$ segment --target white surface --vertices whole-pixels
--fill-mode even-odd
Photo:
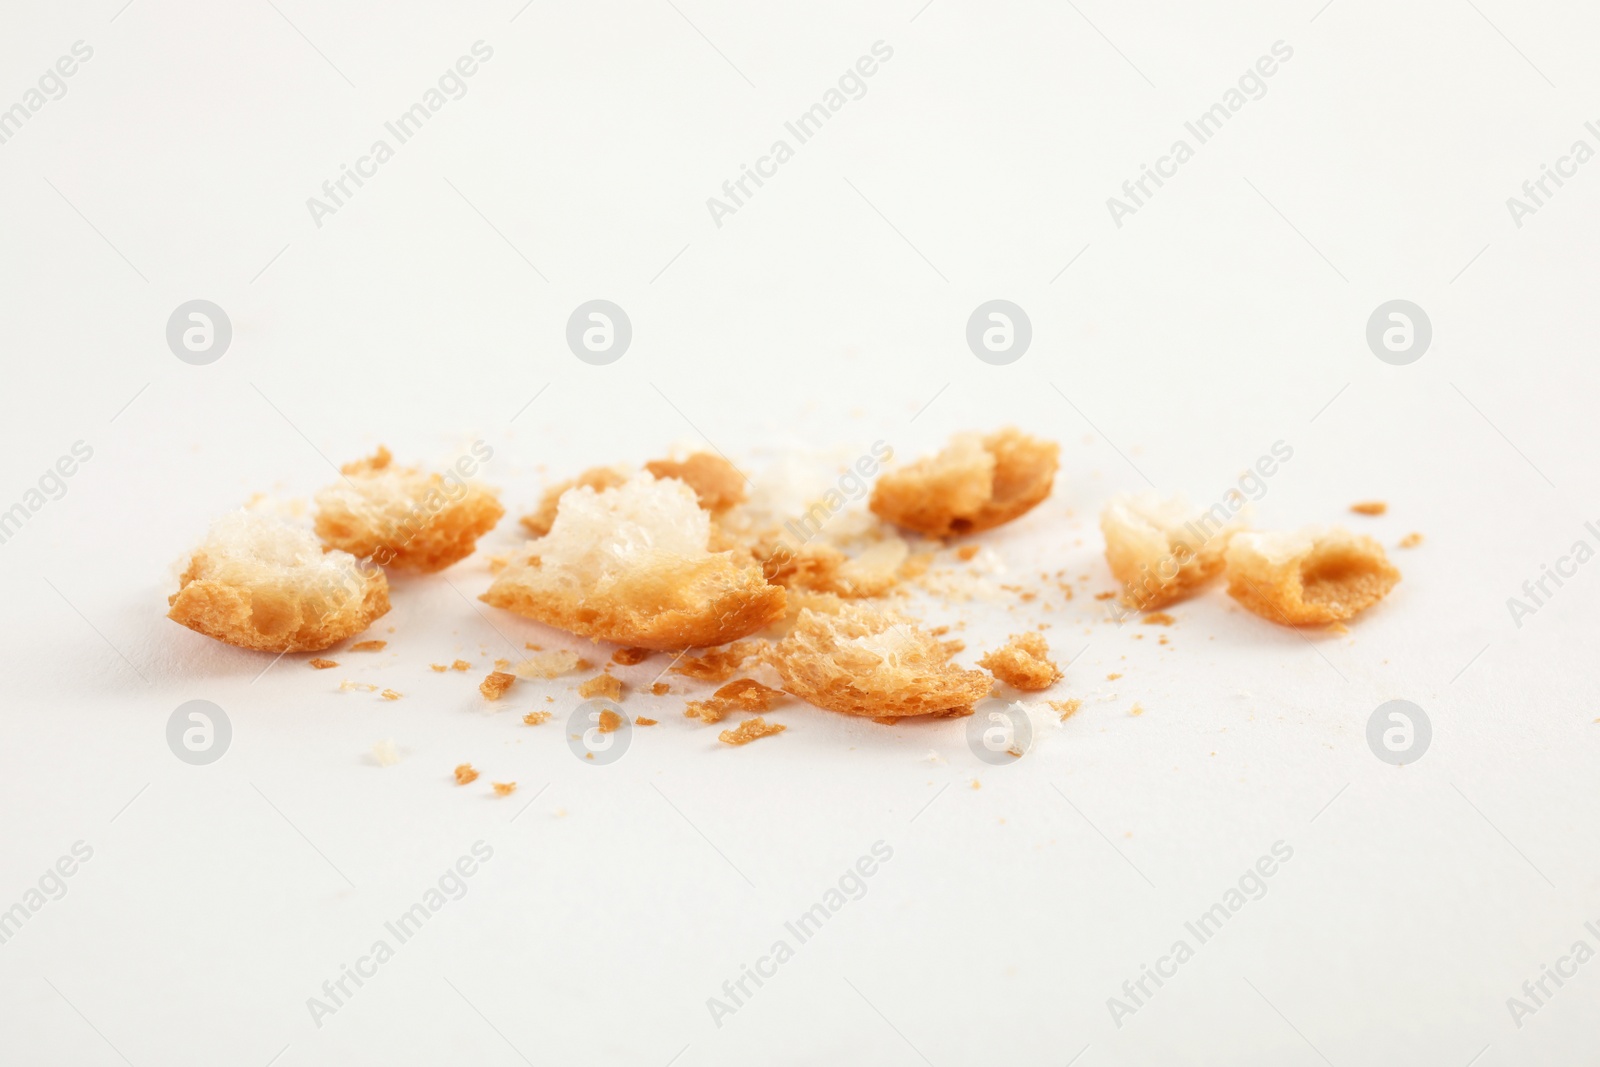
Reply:
[[[1600,518],[1594,475],[1595,167],[1587,167],[1518,230],[1504,200],[1586,133],[1598,20],[1581,4],[1032,4],[531,4],[230,3],[11,5],[0,18],[0,107],[81,38],[95,55],[0,153],[0,293],[7,349],[0,503],[8,507],[79,439],[94,456],[0,553],[6,695],[0,756],[0,907],[82,839],[95,854],[0,952],[0,1061],[95,1064],[608,1063],[1050,1063],[1127,1064],[1571,1063],[1593,1042],[1600,963],[1590,963],[1519,1029],[1505,1001],[1599,922],[1593,563],[1517,629],[1504,603]],[[959,721],[891,729],[790,706],[785,735],[730,751],[668,699],[618,764],[581,766],[554,723],[530,730],[518,714],[569,685],[520,683],[503,711],[486,715],[474,685],[506,644],[557,639],[472,599],[488,585],[485,553],[437,578],[395,580],[388,649],[326,672],[214,644],[162,619],[173,565],[214,516],[261,490],[306,499],[340,463],[384,441],[401,457],[450,458],[479,438],[514,516],[553,478],[706,438],[743,463],[795,442],[853,457],[881,438],[909,458],[961,430],[1012,422],[1063,442],[1063,472],[1050,501],[987,539],[1017,582],[1064,567],[1079,595],[928,611],[931,620],[967,618],[968,662],[1009,632],[1047,621],[1084,710],[1014,766],[987,768],[968,753]],[[1345,637],[1294,634],[1247,615],[1217,590],[1181,607],[1170,635],[1102,622],[1099,504],[1145,482],[1211,502],[1278,439],[1295,450],[1255,510],[1264,528],[1328,520],[1423,547],[1394,553],[1405,581]],[[304,203],[480,38],[495,56],[346,207],[315,228]],[[1121,230],[1104,203],[1281,38],[1294,59]],[[742,210],[714,227],[704,203],[881,38],[895,56]],[[479,839],[495,852],[453,903],[319,1029],[305,1005]],[[879,839],[894,857],[738,1014],[715,1027],[706,1005]],[[1106,1003],[1281,839],[1294,857],[1139,1013],[1115,1026]],[[999,295],[1031,313],[1034,348],[1008,368],[979,364],[962,339],[971,308]],[[581,365],[562,342],[570,310],[599,295],[631,313],[634,347],[610,367]],[[1428,309],[1434,348],[1408,368],[1378,363],[1362,338],[1372,308],[1400,296]],[[163,343],[168,314],[197,296],[227,309],[236,337],[214,366],[182,365]],[[233,748],[210,768],[180,764],[163,740],[168,715],[193,697],[227,709]],[[1366,719],[1392,697],[1425,707],[1435,735],[1420,763],[1396,769],[1368,751]],[[400,702],[333,690],[346,677],[400,689]],[[388,737],[406,759],[382,770],[368,753]],[[1345,514],[1365,497],[1392,502],[1381,520]],[[485,779],[458,790],[449,768],[470,759]],[[486,795],[489,778],[521,783],[508,801]],[[462,655],[471,675],[427,670]],[[509,518],[486,547],[515,542]]]

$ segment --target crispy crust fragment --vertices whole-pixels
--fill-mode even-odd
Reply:
[[[381,446],[373,456],[343,466],[344,479],[317,493],[316,533],[324,543],[381,565],[430,573],[441,570],[473,553],[478,539],[494,527],[505,511],[493,489],[460,479],[453,470],[444,476],[415,467],[396,467],[388,450]]]
[[[577,634],[643,648],[674,649],[721,644],[746,635],[784,617],[785,590],[767,583],[759,567],[731,552],[709,552],[710,521],[684,482],[643,474],[619,487],[599,493],[581,486],[564,494],[549,535],[528,545],[499,575],[481,600]]]
[[[700,507],[714,514],[723,512],[736,505],[744,502],[747,497],[744,475],[726,459],[709,453],[695,453],[683,461],[655,460],[645,463],[645,469],[658,478],[675,478],[685,482],[694,490]]]
[[[326,552],[308,532],[274,520],[239,512],[217,520],[181,575],[179,591],[169,597],[169,618],[199,633],[236,646],[272,652],[322,651],[361,631],[389,610],[388,585],[382,572],[339,550]]]
[[[1382,599],[1400,579],[1400,572],[1389,562],[1381,545],[1371,537],[1354,535],[1340,528],[1308,527],[1299,531],[1235,535],[1226,554],[1229,594],[1254,613],[1282,625],[1322,624],[1348,619]]]
[[[699,656],[682,658],[670,668],[671,672],[702,681],[722,682],[733,676],[747,659],[763,651],[766,646],[761,642],[736,641],[724,647],[711,649]]]
[[[874,487],[869,507],[880,518],[934,537],[950,537],[990,529],[1025,514],[1050,494],[1058,464],[1059,446],[1008,427],[983,437],[972,433],[957,434],[948,446],[934,457],[920,459],[904,468],[881,475]]]
[[[989,670],[996,678],[1021,690],[1035,691],[1045,689],[1061,679],[1062,673],[1058,666],[1048,658],[1049,649],[1045,638],[1035,631],[1010,636],[1006,645],[987,654],[978,661],[979,666]]]
[[[686,707],[685,717],[696,718],[705,723],[716,723],[732,711],[764,712],[783,694],[752,679],[745,678],[734,681],[720,688],[707,701],[690,701]]]
[[[1116,496],[1100,515],[1108,565],[1123,587],[1122,602],[1130,608],[1148,611],[1185,599],[1222,572],[1229,540],[1244,526],[1224,505],[1217,505],[1208,512],[1197,512],[1182,495],[1166,498],[1149,492]]]
[[[896,615],[848,603],[832,614],[803,610],[788,636],[764,657],[782,676],[787,691],[817,706],[842,713],[882,720],[921,715],[967,715],[990,690],[990,680],[984,673],[950,664],[949,651],[930,635]]]
[[[578,688],[579,695],[585,698],[601,696],[617,702],[622,698],[623,686],[619,679],[611,675],[602,673],[580,684]]]
[[[786,725],[766,722],[762,717],[758,716],[740,723],[736,728],[722,731],[719,735],[720,742],[734,746],[741,746],[760,738],[777,734],[787,729]]]
[[[516,675],[500,671],[495,671],[486,676],[479,686],[480,692],[485,698],[491,701],[499,700],[516,680]]]

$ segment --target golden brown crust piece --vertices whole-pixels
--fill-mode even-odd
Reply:
[[[741,746],[759,738],[781,733],[786,729],[786,725],[766,722],[762,717],[758,716],[740,723],[736,728],[722,731],[719,735],[720,742],[735,746]]]
[[[734,681],[720,688],[707,701],[690,701],[685,710],[686,717],[697,718],[706,723],[716,723],[735,710],[758,712],[769,710],[775,700],[780,697],[781,693],[754,680],[746,678]]]
[[[1232,539],[1226,557],[1229,594],[1251,611],[1281,625],[1311,625],[1348,619],[1383,598],[1402,577],[1388,560],[1382,546],[1370,537],[1354,535],[1342,529],[1309,527],[1300,531],[1237,535]]]
[[[758,567],[730,552],[709,553],[710,521],[685,483],[645,474],[603,494],[579,487],[563,495],[551,533],[528,546],[498,577],[481,600],[577,634],[650,649],[678,649],[721,644],[746,635],[784,617],[785,590],[767,583]]]
[[[369,640],[355,643],[350,646],[345,650],[351,652],[374,651],[382,651],[386,646],[387,642],[384,640]]]
[[[499,700],[515,681],[516,675],[500,671],[495,671],[484,678],[479,687],[481,694],[487,699],[492,701]]]
[[[495,782],[491,783],[494,791],[497,795],[502,797],[510,795],[517,789],[517,782],[513,781],[511,782]]]
[[[1163,498],[1148,492],[1116,496],[1100,515],[1108,565],[1123,587],[1122,602],[1136,610],[1152,610],[1188,597],[1222,572],[1228,542],[1243,526],[1226,505],[1220,503],[1207,512],[1198,512],[1182,496]]]
[[[621,728],[624,721],[621,715],[611,709],[606,709],[599,712],[597,728],[599,732],[604,733],[614,732]]]
[[[392,465],[389,451],[381,446],[375,456],[342,467],[345,478],[317,493],[316,533],[324,543],[385,566],[435,573],[472,553],[479,538],[493,528],[504,513],[495,491],[476,483],[463,481],[453,470],[445,475]]]
[[[683,657],[669,669],[674,673],[704,681],[723,682],[732,676],[748,658],[757,654],[765,648],[764,643],[737,641],[724,647],[711,649],[697,657]]]
[[[744,475],[726,459],[709,453],[695,453],[683,461],[656,460],[645,463],[645,469],[658,478],[675,478],[685,482],[694,490],[700,507],[714,514],[723,512],[745,500],[747,495]]]
[[[199,633],[236,646],[272,652],[321,651],[361,631],[389,610],[388,584],[381,570],[364,565],[346,552],[328,552],[306,531],[270,519],[238,512],[217,521],[182,573],[178,592],[169,597],[169,618]]]
[[[315,669],[321,670],[333,668],[339,666],[339,662],[328,659],[320,658],[315,658],[309,661],[310,665]]]
[[[870,503],[871,510],[883,519],[934,537],[947,537],[984,531],[1012,520],[1029,511],[1049,495],[1058,464],[1058,446],[1008,427],[990,435],[958,434],[946,448],[934,457],[921,459],[900,470],[885,472],[875,484]]]
[[[630,666],[644,661],[654,654],[655,650],[629,647],[616,649],[611,658],[613,662],[619,665]]]
[[[580,684],[578,691],[579,695],[585,698],[600,696],[616,701],[621,699],[623,688],[620,680],[608,674],[600,674]]]
[[[527,713],[523,718],[524,723],[528,725],[538,725],[547,721],[552,717],[552,713],[548,711],[540,710]]]
[[[849,602],[832,614],[803,611],[787,637],[765,656],[782,677],[787,691],[817,706],[847,714],[877,719],[891,719],[920,715],[970,715],[976,702],[988,695],[991,683],[987,674],[950,664],[948,649],[908,620]]]
[[[470,764],[465,763],[457,766],[454,770],[454,777],[457,785],[465,785],[470,783],[479,777],[479,772],[473,768]]]
[[[1006,645],[987,654],[978,661],[979,666],[989,670],[996,678],[1021,690],[1033,691],[1045,689],[1061,679],[1062,673],[1055,663],[1048,658],[1049,648],[1043,636],[1035,631],[1011,636]]]
[[[1386,513],[1388,505],[1382,501],[1365,501],[1351,505],[1350,510],[1354,513],[1370,516],[1380,516]]]

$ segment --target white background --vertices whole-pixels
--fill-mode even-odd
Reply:
[[[1517,628],[1505,604],[1600,519],[1593,468],[1595,165],[1516,228],[1504,202],[1596,119],[1595,12],[1577,4],[1451,0],[1204,4],[598,2],[346,3],[110,1],[7,6],[0,16],[0,108],[81,39],[95,54],[0,152],[0,295],[6,365],[0,507],[10,507],[79,439],[94,456],[0,551],[5,691],[0,749],[0,908],[12,905],[79,839],[95,854],[0,952],[0,1061],[87,1064],[616,1063],[1473,1064],[1578,1063],[1593,1042],[1600,963],[1590,963],[1519,1029],[1505,1003],[1599,921],[1592,563]],[[516,531],[509,516],[478,556],[432,579],[394,578],[388,649],[325,672],[216,644],[163,619],[175,564],[214,518],[259,491],[302,500],[379,441],[403,458],[448,460],[479,438],[513,517],[556,477],[707,440],[743,464],[796,445],[852,458],[881,438],[909,458],[963,430],[1009,423],[1062,442],[1062,471],[1049,502],[986,540],[1015,583],[1064,568],[1078,595],[922,605],[929,622],[969,620],[965,660],[1042,621],[1084,709],[1016,764],[992,769],[967,752],[961,721],[883,728],[792,703],[771,713],[789,732],[735,751],[680,715],[683,694],[626,705],[663,720],[605,768],[575,761],[557,724],[523,727],[522,710],[572,706],[571,680],[520,684],[492,714],[474,684],[513,644],[582,645],[475,602]],[[1106,623],[1097,511],[1111,493],[1151,485],[1211,502],[1278,440],[1295,449],[1255,511],[1264,528],[1342,521],[1391,545],[1415,529],[1427,542],[1394,555],[1405,581],[1344,636],[1276,629],[1214,591],[1180,608],[1171,631]],[[479,839],[495,853],[453,902],[320,1029],[305,1005]],[[467,87],[320,229],[305,204],[480,39],[495,51]],[[881,39],[894,57],[745,207],[716,227],[704,204]],[[1121,229],[1105,204],[1280,39],[1294,58]],[[894,857],[746,1006],[716,1027],[706,1005],[879,839]],[[1135,1015],[1115,1026],[1107,1003],[1280,839],[1294,858]],[[585,366],[562,340],[571,309],[600,296],[628,310],[635,341],[617,364]],[[1000,296],[1028,310],[1035,341],[1015,365],[979,363],[962,336],[973,307]],[[1435,735],[1423,759],[1400,769],[1375,759],[1364,737],[1373,708],[1398,697],[1425,708]],[[1394,297],[1426,308],[1435,340],[1419,363],[1389,367],[1365,346],[1367,316]],[[195,769],[167,750],[168,715],[196,697],[225,708],[235,737],[221,762]],[[173,308],[198,297],[226,308],[235,338],[212,366],[181,364],[163,338]],[[402,690],[398,703],[334,689],[343,677]],[[387,771],[366,755],[384,737],[407,753]],[[1365,497],[1391,502],[1380,520],[1345,513]],[[458,790],[449,769],[466,760],[485,778]],[[521,783],[506,801],[487,794],[489,778]],[[471,675],[427,670],[461,655]],[[662,659],[622,673],[648,684]]]

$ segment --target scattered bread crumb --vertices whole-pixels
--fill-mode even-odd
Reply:
[[[649,726],[658,724],[658,720],[642,716],[634,718],[634,724],[640,726]]]
[[[391,767],[400,762],[400,755],[395,741],[391,739],[387,739],[377,742],[373,747],[372,753],[375,759],[381,767]]]
[[[1048,658],[1049,650],[1045,638],[1036,631],[1011,636],[1006,645],[987,654],[978,660],[978,665],[990,671],[996,678],[1021,690],[1035,691],[1047,688],[1061,679],[1062,673],[1058,666]]]
[[[510,660],[503,658],[498,658],[494,660],[494,666],[496,670],[506,671],[511,668]]]
[[[654,650],[632,647],[624,647],[616,650],[611,657],[614,663],[625,666],[634,665],[644,661],[654,654]]]
[[[538,725],[548,721],[552,716],[551,712],[544,710],[538,710],[527,713],[523,718],[523,722],[528,725]]]
[[[1386,502],[1380,501],[1366,501],[1352,504],[1349,510],[1354,513],[1371,516],[1379,516],[1385,514],[1388,506]]]
[[[1100,523],[1105,540],[1108,566],[1123,587],[1122,600],[1128,606],[1143,611],[1158,608],[1189,596],[1222,572],[1227,545],[1244,524],[1226,504],[1220,503],[1203,512],[1196,511],[1182,495],[1162,499],[1153,491],[1115,496],[1102,511]]]
[[[767,582],[760,567],[747,555],[710,551],[710,515],[699,507],[692,490],[682,481],[643,474],[603,493],[581,486],[562,495],[550,532],[529,546],[501,573],[480,600],[574,633],[637,647],[664,649],[718,645],[744,636],[785,616],[785,590]]]
[[[549,679],[577,670],[584,661],[576,653],[566,650],[553,650],[539,653],[518,663],[515,668],[516,673],[523,677],[535,677]]]
[[[281,521],[239,510],[213,522],[203,543],[193,552],[179,580],[179,590],[170,596],[168,618],[206,636],[241,647],[279,653],[323,650],[365,629],[389,610],[388,583],[382,571],[343,551],[326,551],[311,533]]]
[[[505,511],[493,489],[461,480],[453,470],[447,475],[391,465],[391,453],[381,445],[373,456],[344,466],[341,480],[317,493],[316,534],[325,544],[386,566],[430,572],[441,570],[473,553],[478,538],[493,528]]]
[[[609,709],[601,710],[598,717],[597,730],[602,733],[616,732],[622,726],[624,721],[621,715]]]
[[[352,680],[341,680],[338,690],[342,692],[346,691],[361,690],[369,692],[377,692],[379,687],[376,684],[356,682]]]
[[[517,789],[517,783],[513,781],[511,782],[495,782],[491,783],[495,794],[502,797],[511,795]]]
[[[661,682],[654,682],[651,687],[651,691],[652,695],[657,696],[667,695],[670,691],[669,683]]]
[[[309,661],[311,666],[315,669],[322,670],[333,668],[339,666],[338,662],[333,660],[321,658],[315,658]]]
[[[465,785],[470,783],[478,778],[479,774],[469,763],[464,763],[455,767],[454,774],[455,780],[457,785]]]
[[[1168,613],[1159,611],[1146,614],[1141,621],[1146,625],[1152,625],[1171,626],[1176,621],[1174,617]]]
[[[1107,680],[1117,680],[1123,677],[1123,674],[1119,672],[1114,672],[1107,675]]]
[[[472,664],[464,660],[458,659],[451,664],[451,669],[464,672],[470,669]]]
[[[351,645],[345,650],[351,652],[380,651],[386,647],[387,643],[385,640],[366,640]]]
[[[756,712],[769,710],[775,700],[781,695],[778,691],[749,678],[734,681],[717,690],[707,701],[690,701],[685,710],[686,717],[697,718],[708,724],[719,722],[730,712],[737,710]]]
[[[1390,564],[1381,545],[1370,537],[1354,535],[1340,528],[1309,527],[1298,531],[1238,534],[1232,540],[1226,556],[1229,594],[1254,613],[1282,625],[1307,625],[1348,619],[1383,598],[1401,578],[1399,571]]]
[[[1136,717],[1141,716],[1145,713],[1142,705],[1136,702],[1130,710],[1129,715]]]
[[[765,643],[736,641],[723,647],[711,649],[697,657],[686,657],[670,668],[672,672],[702,681],[724,682],[738,670],[745,660],[761,652]]]
[[[1079,710],[1083,704],[1081,699],[1068,699],[1061,701],[1051,701],[1047,702],[1051,708],[1059,713],[1061,721],[1065,721]]]
[[[869,505],[873,513],[890,522],[935,537],[973,533],[999,526],[1024,514],[1050,494],[1058,463],[1058,445],[1006,428],[986,436],[970,433],[956,434],[949,445],[934,457],[920,459],[901,469],[884,472],[874,486]]]
[[[784,724],[768,723],[760,715],[741,722],[736,728],[722,731],[719,735],[719,741],[730,745],[741,746],[759,738],[783,732],[786,728]]]
[[[488,675],[480,684],[479,688],[482,695],[487,699],[492,701],[499,700],[506,691],[516,681],[516,676],[502,671],[495,671]]]
[[[430,667],[433,671],[443,673],[449,669],[447,665],[441,664],[430,664]]]
[[[1414,548],[1422,543],[1424,539],[1423,535],[1418,532],[1412,532],[1403,537],[1398,543],[1398,547],[1406,549]]]
[[[975,702],[987,696],[992,683],[984,673],[950,664],[949,653],[938,641],[903,618],[847,602],[832,614],[803,610],[785,640],[765,653],[766,660],[779,672],[789,692],[820,707],[847,714],[873,718],[895,718],[918,715],[971,715]]]
[[[973,790],[980,790],[982,787],[981,782],[977,779],[972,779],[970,782],[970,788]]]
[[[399,699],[404,695],[394,690],[385,688],[380,695],[383,699],[392,701]]]
[[[608,674],[600,674],[582,683],[578,688],[579,695],[585,698],[601,696],[614,700],[621,700],[623,688],[620,680]]]
[[[981,546],[974,544],[966,544],[957,549],[956,555],[963,562],[969,561],[975,557],[981,549]]]

